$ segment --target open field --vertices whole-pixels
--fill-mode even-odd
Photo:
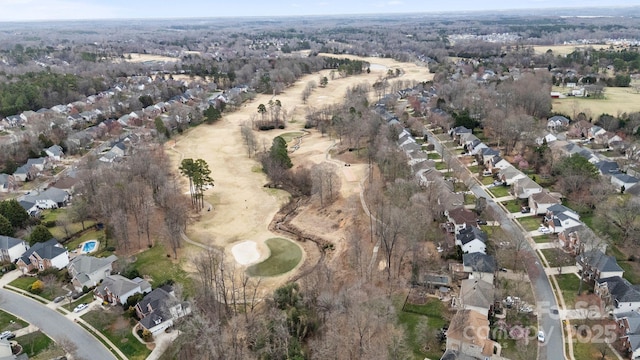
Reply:
[[[190,239],[205,245],[223,249],[227,259],[234,259],[231,249],[233,245],[246,240],[256,241],[258,251],[266,252],[265,240],[281,236],[268,230],[268,226],[276,213],[289,199],[289,194],[283,191],[263,187],[268,181],[264,173],[255,169],[260,167],[255,159],[248,157],[242,141],[239,126],[257,114],[257,107],[274,99],[280,100],[288,116],[287,129],[256,133],[258,142],[268,148],[275,136],[303,130],[305,113],[309,107],[318,108],[324,105],[341,102],[348,88],[361,83],[373,84],[379,77],[385,76],[388,68],[402,68],[402,74],[397,80],[427,81],[433,77],[426,66],[397,62],[391,59],[373,58],[361,58],[371,63],[371,72],[345,78],[337,77],[325,87],[317,87],[304,105],[300,95],[309,81],[317,82],[320,76],[329,76],[330,69],[303,77],[283,93],[276,96],[269,94],[259,94],[252,100],[233,112],[224,114],[223,119],[212,125],[201,125],[184,133],[166,144],[173,166],[176,170],[183,158],[204,159],[212,170],[215,187],[205,192],[205,202],[212,204],[212,211],[203,211],[186,232]],[[315,163],[330,161],[327,157],[327,152],[334,144],[333,139],[321,136],[318,132],[312,130],[311,135],[304,137],[298,149],[290,155],[295,166],[309,166]],[[359,181],[366,173],[366,164],[353,164],[349,168],[340,167],[338,173],[342,180],[341,193],[344,198],[359,194]],[[294,220],[303,222],[303,229],[310,233],[321,234],[325,238],[336,243],[336,251],[340,250],[340,240],[345,237],[340,226],[327,229],[324,221],[306,221],[302,218],[312,212],[303,212]],[[185,250],[187,259],[201,250],[191,246]],[[303,262],[308,259],[307,248],[315,245],[307,243],[301,245],[304,250],[302,256]],[[184,183],[185,194],[189,187],[185,178]],[[261,258],[266,258],[265,253],[261,253]],[[271,279],[276,282],[284,279]],[[234,265],[247,266],[238,263]]]
[[[604,91],[604,99],[569,97],[561,99],[552,99],[552,108],[554,112],[565,114],[575,119],[579,113],[584,112],[587,116],[595,119],[600,115],[604,113],[616,116],[625,112],[628,113],[640,111],[640,93],[638,93],[631,87],[622,88],[618,87],[606,87]],[[554,91],[567,92],[569,88],[554,87]]]
[[[174,62],[180,61],[180,59],[178,58],[171,57],[158,55],[148,54],[133,53],[124,54],[125,61],[135,63],[151,61]]]
[[[555,56],[560,55],[565,56],[573,52],[578,49],[592,48],[596,50],[609,48],[609,44],[591,44],[587,45],[548,45],[532,46],[536,54],[545,54],[549,50],[551,50]]]

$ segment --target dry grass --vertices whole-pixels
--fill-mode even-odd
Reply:
[[[548,50],[552,50],[554,56],[560,55],[565,56],[573,52],[578,49],[592,48],[596,50],[603,49],[608,49],[610,45],[604,44],[592,44],[588,45],[550,45],[532,46],[536,54],[545,54]]]
[[[584,112],[588,117],[595,118],[604,113],[616,116],[624,112],[628,113],[640,111],[640,93],[638,93],[631,87],[622,88],[618,87],[606,87],[604,93],[605,99],[568,97],[563,99],[553,99],[552,104],[554,112],[562,113],[570,116],[575,119],[579,113]],[[563,92],[569,91],[569,88],[553,88]]]
[[[317,87],[304,105],[301,99],[301,93],[309,81],[317,81],[322,76],[329,76],[329,69],[303,77],[283,93],[274,97],[268,94],[258,94],[254,99],[232,113],[226,113],[220,121],[212,125],[202,125],[186,132],[165,145],[175,169],[184,158],[202,158],[209,164],[216,186],[205,193],[205,200],[213,205],[212,211],[203,211],[187,230],[187,235],[192,239],[201,243],[224,249],[228,259],[233,259],[230,249],[239,241],[252,240],[258,244],[258,249],[265,254],[267,250],[264,241],[281,235],[270,232],[268,226],[274,215],[290,197],[285,191],[263,188],[268,180],[264,174],[254,170],[258,165],[255,159],[248,157],[242,142],[239,125],[256,115],[258,105],[267,103],[274,98],[280,100],[289,117],[287,129],[256,133],[261,148],[270,146],[272,139],[276,136],[302,130],[305,114],[309,107],[315,108],[343,101],[347,89],[361,83],[373,84],[378,78],[385,76],[388,68],[401,68],[403,73],[397,80],[425,81],[433,78],[426,67],[410,63],[400,63],[391,59],[363,58],[371,63],[371,72],[345,78],[336,77],[323,88]],[[306,166],[327,161],[327,151],[334,144],[333,140],[322,136],[315,130],[310,135],[303,138],[300,148],[290,155],[295,166]],[[303,229],[308,232],[321,234],[334,242],[344,237],[342,223],[338,220],[336,226],[329,233],[321,221],[309,221],[304,218],[318,219],[317,209],[306,209],[296,218],[296,222],[304,225]],[[366,164],[353,164],[349,168],[336,164],[336,170],[342,179],[341,195],[345,199],[359,192],[359,182],[366,173]],[[193,248],[185,254],[188,258],[200,250]],[[309,256],[305,250],[302,262]],[[185,194],[188,184],[184,181]]]
[[[180,60],[179,58],[157,55],[149,54],[129,53],[124,55],[124,60],[127,62],[137,63],[142,62],[153,61],[176,62]]]

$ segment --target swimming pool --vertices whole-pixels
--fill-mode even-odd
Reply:
[[[98,244],[97,240],[90,240],[83,243],[81,250],[82,253],[89,253],[93,252],[96,248],[97,242]]]

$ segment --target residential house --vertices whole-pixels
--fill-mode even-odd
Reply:
[[[63,176],[58,179],[52,184],[51,183],[51,188],[55,188],[64,191],[70,195],[74,193],[75,187],[80,181],[77,177],[67,175]]]
[[[570,121],[566,117],[562,116],[554,116],[550,118],[549,117],[547,124],[547,128],[551,130],[558,131],[560,131],[568,128]]]
[[[482,149],[481,150],[478,157],[478,162],[486,165],[486,164],[497,156],[501,153],[497,150],[492,148],[487,147]]]
[[[40,215],[41,211],[36,205],[34,202],[27,201],[23,200],[19,200],[18,202],[23,209],[32,217],[36,217]]]
[[[594,164],[598,170],[601,175],[611,176],[612,175],[620,172],[620,169],[618,163],[614,161],[610,161],[604,160],[598,162]]]
[[[633,311],[638,312],[640,309],[640,290],[625,279],[616,275],[615,277],[601,278],[597,280],[594,289],[594,293],[604,300],[607,305],[612,305],[614,314],[629,312]]]
[[[636,334],[628,335],[621,338],[622,345],[627,351],[628,355],[630,359],[640,359],[640,335]]]
[[[621,189],[624,187],[625,190],[630,188],[639,182],[640,180],[630,175],[622,173],[614,173],[616,174],[611,174],[611,183],[619,189]]]
[[[496,262],[493,256],[478,252],[472,253],[463,254],[463,271],[468,274],[470,279],[480,279],[493,284],[494,275],[497,268]]]
[[[640,313],[634,311],[626,313],[619,313],[614,315],[614,319],[617,325],[617,333],[619,337],[626,336],[624,335],[640,334]]]
[[[545,217],[545,223],[552,233],[559,233],[567,229],[582,225],[582,223],[574,217],[569,214],[565,213],[560,213],[549,217]]]
[[[51,187],[46,190],[40,193],[30,193],[19,198],[20,201],[24,201],[28,202],[35,203],[36,207],[40,209],[54,209],[63,207],[67,204],[70,199],[70,195],[65,191],[54,187]]]
[[[531,212],[538,215],[543,215],[547,213],[549,207],[557,204],[561,204],[561,201],[557,198],[553,196],[546,191],[535,193],[529,196],[528,204]]]
[[[567,133],[568,136],[576,138],[584,138],[588,137],[590,129],[594,125],[589,122],[585,120],[582,120],[578,122],[573,124],[569,129]]]
[[[486,317],[492,312],[495,294],[495,288],[493,284],[482,279],[467,279],[461,281],[458,308],[476,311],[482,314]]]
[[[151,292],[151,285],[146,280],[139,278],[129,279],[120,275],[109,275],[94,289],[94,294],[105,302],[109,303],[113,305],[118,304],[125,305],[129,297],[135,294],[145,294]]]
[[[492,359],[494,354],[499,356],[501,347],[495,342],[489,339],[489,319],[484,315],[476,311],[466,309],[457,311],[450,322],[447,334],[446,349],[458,352],[479,359]]]
[[[552,216],[556,216],[562,214],[566,215],[575,219],[579,221],[580,219],[580,215],[573,210],[563,205],[559,204],[554,204],[556,205],[549,206],[547,209],[547,213],[544,218],[549,219],[554,217]]]
[[[54,161],[60,161],[62,158],[64,154],[62,147],[58,145],[52,145],[52,146],[46,149],[45,148],[45,152],[49,158],[50,159]]]
[[[603,136],[606,135],[607,131],[602,128],[603,127],[593,125],[588,132],[588,137],[591,138],[598,138]]]
[[[495,169],[502,170],[513,166],[508,161],[499,156],[496,156],[489,161],[490,162],[485,163],[485,167],[486,165],[488,169],[492,170]]]
[[[145,329],[149,331],[153,334],[163,331],[174,324],[175,320],[191,313],[191,308],[189,302],[182,302],[178,300],[170,286],[164,286],[156,289],[147,294],[140,302],[135,305],[135,310],[138,317],[140,319],[139,324]]]
[[[4,193],[8,192],[11,188],[11,175],[10,175],[2,173],[0,175],[0,192],[4,192]]]
[[[568,228],[564,228],[562,231],[558,233],[558,240],[560,245],[563,250],[569,253],[574,254],[578,253],[583,250],[583,245],[580,241],[580,232],[585,229],[583,224],[577,226]]]
[[[106,153],[101,157],[98,159],[101,161],[109,163],[116,161],[121,158],[125,156],[126,148],[125,144],[123,142],[119,142],[115,144],[114,144],[112,148]]]
[[[18,259],[29,249],[29,245],[23,240],[7,236],[0,235],[0,254],[1,256],[0,261],[5,262],[9,262],[14,263]]]
[[[498,174],[498,178],[504,183],[508,186],[510,186],[518,180],[526,177],[526,175],[519,170],[512,166],[510,166],[501,170]]]
[[[459,231],[469,226],[477,226],[477,217],[476,213],[470,210],[463,207],[462,205],[451,210],[446,210],[445,215],[447,218],[452,230],[451,232],[459,233]]]
[[[69,264],[69,256],[67,251],[57,240],[53,238],[45,242],[35,244],[24,253],[16,262],[17,267],[25,274],[34,270],[39,271],[45,270],[50,268],[63,269]]]
[[[100,258],[82,254],[71,259],[67,268],[70,276],[72,277],[71,282],[76,290],[80,291],[85,287],[90,288],[97,285],[109,275],[110,275],[113,269],[113,263],[117,260],[117,256],[113,255],[105,258]]]
[[[557,136],[556,136],[553,134],[549,133],[545,135],[546,136],[536,138],[535,140],[538,145],[540,146],[546,143],[547,144],[549,144],[558,140]]]
[[[622,277],[624,272],[624,271],[618,264],[614,257],[606,255],[599,249],[592,249],[584,252],[576,257],[576,265],[579,270],[582,271],[584,277],[588,279],[597,280],[601,278]]]
[[[477,252],[486,253],[486,244],[488,237],[486,233],[475,226],[469,226],[460,230],[455,237],[455,244],[461,247],[463,253],[472,253]]]
[[[13,177],[16,181],[23,182],[27,181],[32,179],[32,175],[29,170],[31,169],[31,166],[29,166],[25,164],[19,167],[14,171],[13,176]]]
[[[534,194],[540,193],[544,190],[540,185],[527,176],[524,177],[517,180],[513,183],[513,189],[512,191],[514,195],[520,199],[527,199]]]
[[[30,166],[35,168],[39,171],[43,171],[44,170],[47,163],[47,158],[45,157],[42,157],[38,158],[31,158],[27,160],[27,166]]]

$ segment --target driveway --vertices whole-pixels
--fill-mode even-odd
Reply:
[[[28,322],[33,326],[38,328],[52,339],[57,340],[64,338],[68,339],[76,345],[77,349],[77,356],[82,359],[101,360],[115,360],[116,358],[104,345],[85,330],[61,314],[36,301],[8,290],[0,289],[0,309],[10,313]]]

